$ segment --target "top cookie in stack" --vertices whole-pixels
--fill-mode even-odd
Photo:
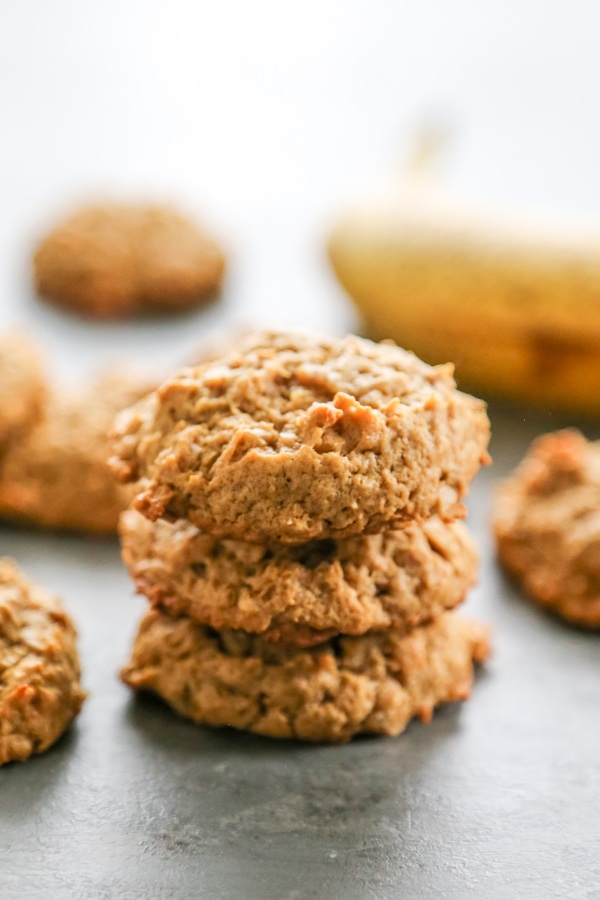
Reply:
[[[477,556],[471,537],[457,518],[465,513],[461,500],[480,464],[487,461],[488,423],[483,402],[457,392],[449,366],[432,368],[400,348],[351,337],[341,339],[263,332],[243,338],[219,359],[180,372],[117,419],[112,467],[125,479],[139,482],[134,508],[122,517],[123,557],[139,590],[155,608],[145,617],[123,678],[131,687],[155,690],[179,712],[199,722],[243,728],[278,737],[342,742],[362,730],[398,734],[415,714],[428,719],[435,704],[468,696],[474,664],[487,656],[486,631],[449,614],[476,580]]]
[[[114,468],[124,481],[143,481],[134,506],[149,518],[186,519],[212,536],[259,543],[273,541],[289,544],[378,533],[438,514],[447,521],[464,515],[460,501],[481,463],[486,461],[489,425],[483,402],[457,391],[450,366],[431,367],[395,345],[377,344],[353,336],[342,339],[266,332],[244,338],[219,360],[179,372],[117,420]]]

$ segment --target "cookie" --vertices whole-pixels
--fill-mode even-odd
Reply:
[[[528,594],[539,603],[571,622],[587,628],[600,628],[600,443],[590,443],[576,430],[565,430],[545,435],[537,439],[516,471],[499,489],[495,498],[494,527],[498,556],[502,565],[520,581]]]
[[[40,416],[46,393],[45,377],[42,368],[39,352],[34,342],[25,336],[15,332],[0,334],[0,446],[19,435],[23,430],[31,426]]]
[[[120,513],[129,505],[133,494],[130,488],[118,483],[107,464],[107,435],[116,413],[141,397],[148,390],[148,384],[118,371],[104,375],[91,383],[71,392],[57,391],[50,397],[42,420],[10,447],[0,461],[0,518],[19,521],[46,528],[108,534],[116,532]]]
[[[212,536],[261,543],[270,542],[301,543],[317,539],[350,537],[363,533],[376,533],[437,514],[448,520],[464,514],[460,500],[482,462],[486,462],[489,424],[483,403],[456,390],[451,366],[431,367],[395,345],[373,343],[353,336],[340,339],[299,334],[260,333],[242,339],[220,359],[177,372],[145,400],[116,419],[112,466],[124,481],[144,480],[133,505],[149,518],[184,518]]]
[[[0,563],[0,765],[15,760],[24,760],[47,749],[61,736],[78,713],[86,695],[80,685],[80,669],[75,641],[77,632],[58,599],[28,581],[10,560],[2,559]]]
[[[229,726],[279,738],[294,738],[317,742],[344,742],[362,731],[398,735],[415,715],[427,722],[438,703],[465,699],[469,694],[473,676],[473,661],[484,661],[489,651],[486,629],[449,614],[404,636],[391,631],[365,637],[340,637],[303,651],[283,644],[271,644],[240,631],[219,631],[153,610],[143,619],[129,665],[122,672],[123,680],[133,688],[153,691],[169,703],[177,713],[199,723],[215,726]]]
[[[340,632],[356,636],[374,629],[408,630],[459,604],[476,580],[478,553],[463,523],[445,523],[434,517],[421,526],[412,523],[403,530],[336,541],[329,539],[301,545],[262,545],[211,538],[186,522],[169,523],[161,519],[153,523],[132,509],[121,516],[122,555],[138,591],[174,615],[182,615],[217,629],[238,629],[261,634],[264,639],[307,646],[319,643]]]
[[[144,312],[183,310],[203,303],[217,292],[224,276],[225,256],[215,240],[173,208],[154,205],[126,205],[109,204],[86,207],[77,211],[41,242],[33,257],[33,271],[36,290],[44,298],[82,313],[101,318],[125,317]]]

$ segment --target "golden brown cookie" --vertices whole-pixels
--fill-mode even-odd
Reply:
[[[260,633],[263,639],[307,646],[322,642],[340,632],[354,636],[391,627],[405,631],[431,619],[462,602],[469,588],[476,582],[478,552],[463,523],[445,523],[434,517],[421,526],[412,523],[403,530],[336,541],[329,539],[301,545],[262,545],[211,538],[186,522],[169,523],[162,520],[153,523],[132,509],[121,516],[122,555],[138,591],[148,597],[153,604],[217,629],[236,629]]]
[[[342,742],[363,731],[398,735],[415,715],[428,722],[437,704],[468,698],[473,678],[473,661],[482,662],[489,653],[487,629],[449,614],[404,636],[391,631],[364,637],[340,637],[309,649],[299,650],[283,644],[271,644],[240,631],[218,631],[153,610],[143,619],[129,665],[122,672],[123,680],[133,688],[154,691],[181,715],[210,726],[229,726],[279,738],[295,738],[317,742]]]
[[[213,239],[173,208],[167,206],[107,204],[82,208],[73,214],[42,241],[34,254],[33,267],[36,290],[42,297],[80,312],[101,318],[124,317],[145,312],[182,310],[203,303],[217,292],[224,276],[225,260],[222,250]]]
[[[38,349],[34,342],[25,336],[16,332],[8,332],[0,335],[0,446],[16,437],[25,429],[31,426],[40,416],[46,393],[45,379]]]
[[[28,581],[10,560],[2,559],[0,563],[0,765],[13,760],[23,761],[34,754],[43,752],[59,738],[78,713],[86,696],[80,685],[80,669],[75,641],[77,632],[58,599]]]
[[[115,371],[71,392],[57,391],[50,398],[42,420],[10,447],[0,461],[0,518],[20,521],[47,528],[81,531],[100,534],[116,532],[120,513],[129,505],[132,495],[131,489],[118,483],[107,464],[107,434],[117,412],[140,398],[149,387],[139,379]]]
[[[143,481],[134,506],[149,518],[184,518],[213,536],[255,542],[301,543],[316,539],[348,537],[363,533],[376,533],[437,514],[448,520],[463,514],[461,499],[481,463],[487,461],[489,424],[483,403],[456,390],[451,366],[431,367],[395,345],[377,344],[352,336],[342,339],[302,334],[261,333],[241,339],[221,359],[175,373],[156,392],[116,419],[113,467],[124,481]]]
[[[600,443],[590,443],[576,430],[566,430],[545,435],[537,439],[516,471],[498,490],[495,501],[494,528],[499,559],[503,566],[520,580],[531,597],[569,621],[588,628],[600,628]]]

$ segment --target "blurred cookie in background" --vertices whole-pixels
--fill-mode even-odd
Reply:
[[[45,377],[40,352],[34,341],[19,332],[9,331],[0,335],[0,447],[10,440],[37,420],[41,413],[46,393]]]
[[[588,442],[579,431],[569,429],[545,435],[537,439],[513,475],[502,484],[497,493],[494,511],[494,530],[500,563],[515,576],[534,600],[572,623],[591,629],[600,629],[600,443]]]
[[[40,421],[18,439],[10,443],[0,461],[0,518],[45,528],[100,534],[116,533],[120,513],[128,506],[134,491],[118,482],[107,466],[107,436],[116,414],[142,397],[152,387],[142,378],[120,370],[111,370],[74,389],[55,388],[49,398]]]
[[[85,315],[98,318],[123,318],[152,313],[181,311],[201,305],[217,297],[224,277],[226,262],[224,252],[214,238],[173,207],[150,204],[125,204],[107,203],[82,207],[56,226],[40,243],[33,256],[33,277],[36,291],[42,298]]]

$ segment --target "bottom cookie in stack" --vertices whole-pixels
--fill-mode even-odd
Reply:
[[[162,697],[180,714],[204,725],[233,727],[279,738],[294,738],[317,742],[343,742],[362,732],[398,735],[414,716],[428,722],[436,705],[468,698],[473,678],[473,663],[483,662],[489,653],[487,631],[483,627],[448,613],[404,635],[391,630],[359,637],[340,636],[308,649],[273,643],[242,631],[219,631],[198,624],[185,617],[176,618],[155,609],[143,619],[129,665],[121,671],[123,680],[133,688],[152,691]]]
[[[211,726],[227,725],[276,737],[342,742],[361,732],[400,733],[415,715],[427,721],[437,704],[468,697],[475,662],[482,662],[488,654],[487,630],[446,612],[461,602],[476,579],[477,555],[471,538],[461,523],[448,524],[434,517],[421,527],[414,523],[402,531],[335,541],[316,541],[301,546],[255,545],[207,537],[188,523],[151,522],[129,510],[121,519],[122,554],[137,586],[156,606],[142,622],[131,660],[121,675],[130,687],[157,692],[181,715]]]

